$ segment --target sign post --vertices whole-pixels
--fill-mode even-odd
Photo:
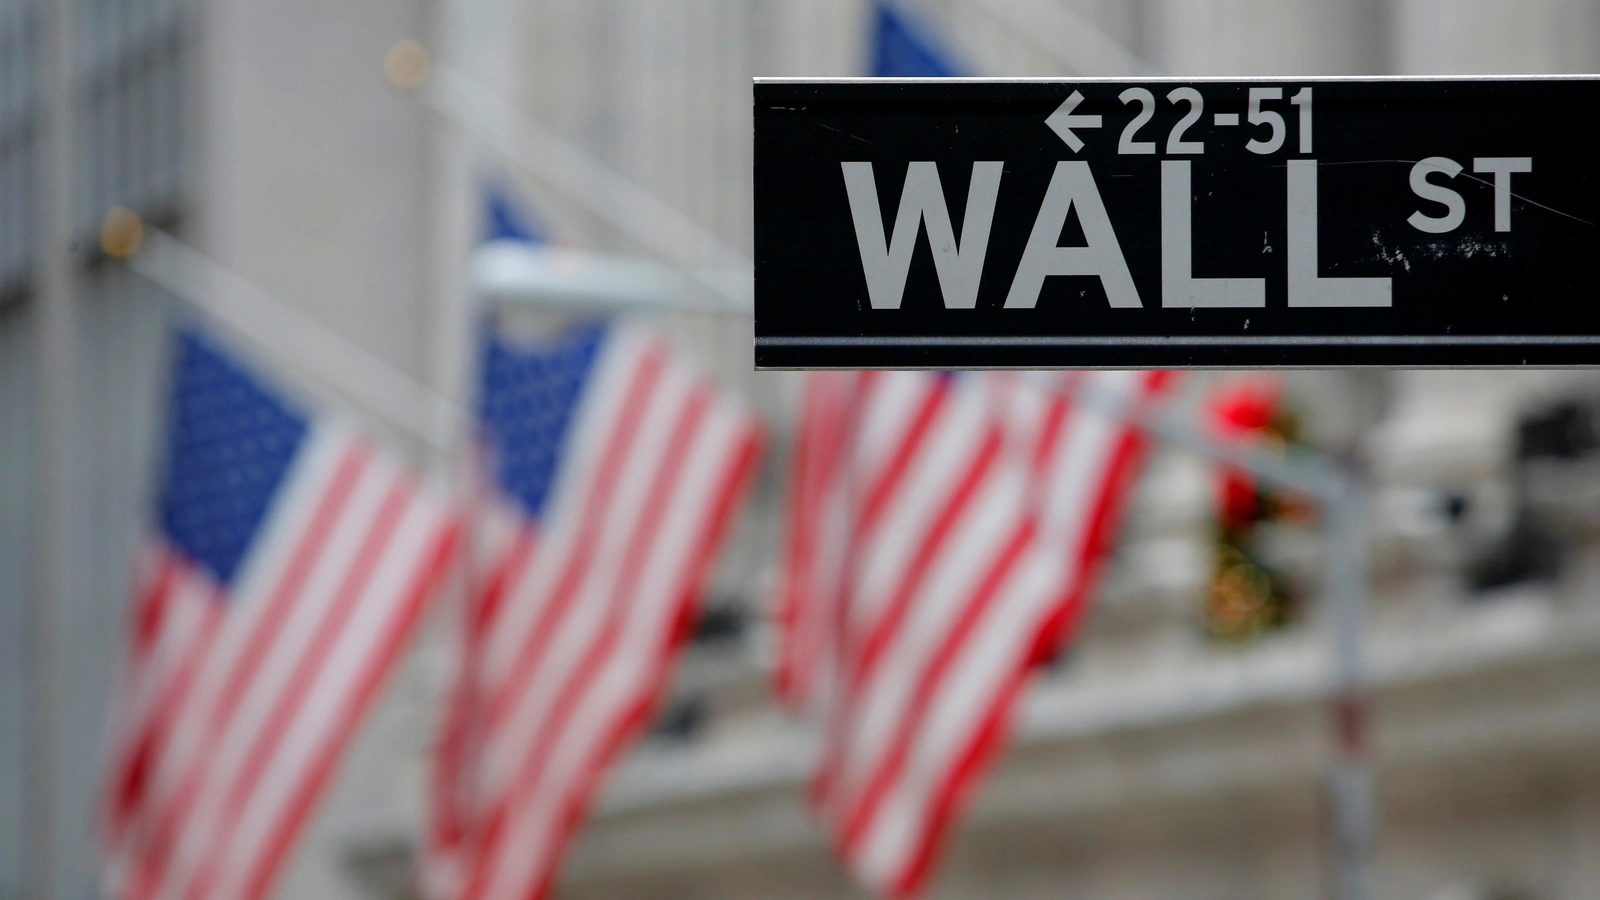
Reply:
[[[1051,368],[1422,366],[1600,365],[1600,312],[1592,250],[1600,236],[1600,180],[1592,157],[1600,127],[1585,111],[1600,100],[1600,79],[1563,77],[1498,79],[1048,80],[757,80],[755,84],[755,362],[761,368]]]

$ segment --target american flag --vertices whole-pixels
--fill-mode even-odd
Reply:
[[[1018,691],[1035,663],[1053,654],[1077,621],[1139,451],[1139,437],[1130,427],[1073,402],[1071,390],[1079,378],[1134,403],[1162,389],[1164,374],[1099,373],[1031,379],[1007,374],[962,375],[903,373],[814,373],[810,376],[791,481],[791,514],[776,605],[781,627],[777,688],[786,700],[825,719],[822,757],[813,786],[813,800],[853,874],[881,895],[901,898],[921,892],[943,838],[1006,735]]]
[[[166,461],[153,529],[136,568],[129,649],[114,734],[106,799],[108,892],[125,900],[255,900],[266,895],[353,731],[395,661],[449,562],[455,535],[449,510],[400,465],[343,423],[306,414],[287,402],[194,330],[177,334]]]
[[[482,393],[483,483],[470,524],[471,581],[463,622],[459,670],[436,755],[435,803],[426,871],[430,895],[451,900],[519,900],[547,895],[567,844],[609,762],[647,720],[661,693],[675,648],[685,633],[714,551],[758,451],[758,430],[753,420],[650,336],[628,328],[586,326],[522,346],[493,335],[486,341]]]

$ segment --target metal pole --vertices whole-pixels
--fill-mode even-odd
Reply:
[[[158,229],[146,228],[140,252],[130,260],[131,269],[181,299],[240,339],[260,349],[267,360],[335,391],[369,413],[433,450],[447,446],[441,435],[454,429],[461,416],[459,408],[421,382],[183,242]]]
[[[1221,438],[1197,425],[1198,418],[1191,413],[1187,415],[1165,403],[1139,403],[1129,394],[1090,385],[1074,388],[1073,397],[1103,415],[1128,422],[1159,440],[1213,461],[1240,468],[1269,483],[1303,493],[1322,502],[1345,490],[1343,476],[1326,458],[1319,456],[1289,458],[1271,453],[1249,442]]]
[[[446,65],[436,64],[418,94],[422,102],[486,147],[557,190],[673,266],[706,289],[738,306],[745,300],[720,280],[718,270],[745,272],[754,268],[751,260],[656,195],[520,111],[491,90]]]
[[[690,270],[707,267],[745,271],[753,267],[751,259],[645,188],[515,107],[494,91],[445,63],[437,63],[418,95],[424,103],[507,160],[555,188],[668,262]]]
[[[1375,851],[1378,822],[1365,688],[1363,650],[1369,578],[1365,530],[1366,500],[1359,477],[1321,457],[1293,460],[1274,455],[1243,442],[1221,440],[1196,426],[1194,418],[1165,408],[1137,404],[1113,392],[1080,388],[1075,396],[1102,413],[1125,420],[1161,440],[1214,461],[1242,468],[1263,480],[1315,497],[1326,517],[1328,565],[1325,589],[1332,665],[1331,730],[1335,741],[1328,790],[1333,822],[1334,900],[1373,900],[1376,891],[1372,860]]]
[[[1378,822],[1363,669],[1363,644],[1369,580],[1365,528],[1365,498],[1356,477],[1345,477],[1342,486],[1324,498],[1329,546],[1327,583],[1329,624],[1331,632],[1334,693],[1332,703],[1332,726],[1335,737],[1333,768],[1328,782],[1333,815],[1332,839],[1335,864],[1334,896],[1339,900],[1373,900],[1375,889],[1372,863]]]
[[[74,157],[73,0],[55,0],[42,4],[42,132],[39,144],[40,182],[37,319],[38,358],[40,528],[36,574],[38,591],[33,623],[34,693],[31,727],[32,770],[29,789],[33,792],[30,858],[33,896],[37,900],[59,900],[66,889],[60,878],[65,862],[58,842],[66,819],[58,760],[65,759],[60,720],[64,627],[70,597],[71,465],[75,356],[76,253],[73,246],[71,181]]]

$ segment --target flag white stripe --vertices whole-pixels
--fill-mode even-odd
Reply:
[[[313,429],[290,467],[277,499],[250,554],[242,564],[236,588],[224,602],[229,605],[217,632],[199,660],[193,692],[179,710],[153,768],[147,798],[130,836],[142,840],[170,826],[177,795],[186,778],[193,778],[196,756],[211,749],[218,699],[251,636],[257,632],[269,600],[300,534],[304,532],[348,443],[338,435]],[[174,838],[181,848],[188,821],[177,823]],[[257,553],[277,568],[255,563]],[[147,852],[138,846],[126,848],[131,853]]]
[[[583,391],[572,414],[570,433],[565,440],[541,521],[535,557],[526,574],[526,584],[514,586],[517,596],[548,597],[548,586],[558,578],[576,540],[586,504],[591,502],[604,448],[616,430],[632,385],[645,361],[643,354],[622,352],[614,343],[619,338],[610,336],[595,358],[590,382]],[[520,654],[521,643],[542,609],[541,602],[507,602],[499,627],[491,633],[483,650],[482,682],[492,687],[502,684]]]
[[[147,736],[151,743],[149,753],[161,747],[183,707],[169,705],[177,700],[178,678],[187,677],[186,696],[192,696],[197,689],[195,668],[216,630],[220,615],[215,599],[216,585],[209,578],[173,557],[171,574],[163,591],[167,607],[162,620],[162,635],[150,651],[130,660],[128,681],[132,689],[148,695],[143,699],[130,701],[125,707],[110,757],[112,763],[109,790],[118,791],[122,786],[119,781]],[[127,873],[130,836],[137,834],[137,825],[148,818],[144,804],[132,810],[119,810],[120,798],[112,796],[106,806],[111,818],[106,847],[109,857],[106,884],[121,887]],[[163,547],[153,547],[150,554],[163,557],[170,556]],[[165,721],[166,732],[153,731]]]
[[[892,371],[871,374],[867,384],[862,413],[856,422],[857,438],[853,448],[853,470],[870,480],[880,475],[894,449],[898,446],[928,394],[936,389],[934,381],[923,373]]]
[[[873,777],[933,654],[948,634],[949,627],[977,590],[993,564],[1009,544],[1021,499],[1019,480],[997,471],[964,511],[955,531],[918,594],[910,616],[897,632],[874,675],[858,689],[862,698],[854,732],[845,736],[848,807],[854,808],[854,790]]]
[[[413,496],[385,547],[355,612],[327,656],[314,688],[299,707],[280,748],[247,801],[229,845],[229,857],[240,862],[233,870],[242,879],[254,866],[247,864],[274,839],[298,786],[316,763],[325,737],[341,719],[353,712],[355,693],[403,608],[393,600],[406,594],[408,587],[426,575],[430,546],[437,538],[437,513],[423,499]],[[236,882],[225,886],[219,897],[238,897],[245,886]]]
[[[902,877],[922,840],[938,784],[954,775],[955,760],[971,737],[972,726],[1000,701],[1016,661],[1024,657],[1060,592],[1079,577],[1079,556],[1075,549],[1067,554],[1069,565],[1052,580],[1015,581],[1001,608],[987,611],[982,629],[941,683],[928,720],[910,742],[914,754],[879,814],[859,854],[861,870],[868,880],[887,886]],[[1086,537],[1093,508],[1105,488],[1121,429],[1102,417],[1081,412],[1072,419],[1058,461],[1058,484],[1064,505],[1056,507],[1057,536],[1042,542],[1031,560],[1031,571],[1051,575],[1049,561],[1038,554],[1050,547],[1078,548]]]
[[[182,602],[181,594],[186,583],[173,570],[166,579],[162,578],[163,570],[179,565],[176,560],[168,561],[158,549],[148,549],[141,556],[157,557],[143,566],[133,592],[145,605],[134,609],[135,615],[148,616],[156,609],[158,628],[147,648],[129,660],[131,691],[124,696],[122,706],[128,722],[146,720],[179,667],[179,660],[173,651],[188,644],[189,637],[199,625],[200,616],[195,614],[195,604]],[[143,627],[144,622],[134,621],[129,624],[135,628]]]
[[[1090,525],[1079,514],[1095,500],[1103,489],[1101,478],[1109,461],[1112,446],[1126,432],[1126,426],[1094,410],[1075,410],[1071,428],[1057,450],[1054,467],[1060,475],[1052,480],[1050,497],[1051,527],[1072,527],[1080,531]],[[1113,383],[1094,386],[1116,389]],[[1122,375],[1127,373],[1092,373],[1096,375]],[[1076,461],[1080,454],[1086,462]]]
[[[1044,616],[1065,588],[1066,580],[1058,584],[1043,583],[1031,592],[1024,581],[1011,589],[1002,608],[986,612],[983,629],[971,640],[962,660],[942,679],[937,701],[930,705],[932,715],[912,740],[913,758],[884,805],[861,853],[862,869],[869,879],[890,883],[915,850],[918,826],[927,819],[926,803],[932,799],[935,781],[950,776],[955,756],[964,750],[963,734],[991,708],[1011,676],[1009,667],[1027,651]],[[1061,455],[1063,490],[1075,503],[1058,511],[1060,526],[1071,531],[1072,543],[1043,543],[1040,553],[1047,547],[1073,548],[1079,546],[1112,456],[1112,430],[1104,423],[1080,414],[1071,421]],[[1069,550],[1069,578],[1077,575],[1077,554]],[[1043,570],[1037,556],[1032,563],[1036,570]]]
[[[921,827],[927,821],[926,803],[934,797],[936,783],[951,776],[955,755],[963,751],[975,724],[983,719],[1025,653],[1053,597],[1051,578],[1036,565],[1019,567],[996,602],[989,604],[976,632],[968,640],[931,706],[929,719],[911,741],[912,754],[905,771],[880,808],[860,851],[859,864],[869,881],[885,885],[899,878],[913,857]]]
[[[227,616],[198,672],[194,701],[186,703],[156,777],[154,797],[158,808],[165,806],[198,746],[206,740],[203,735],[216,701],[249,638],[254,634],[287,564],[287,559],[315,511],[317,497],[325,491],[346,444],[314,431],[308,438],[285,478],[285,494],[273,507],[286,511],[264,522],[258,550],[253,546],[251,557],[259,553],[264,561],[260,566],[245,560],[228,603]]]
[[[818,794],[852,869],[868,885],[889,896],[915,890],[926,871],[926,856],[952,811],[944,802],[982,760],[968,757],[988,724],[1004,714],[1046,624],[1057,623],[1084,583],[1086,555],[1094,549],[1102,503],[1113,495],[1128,425],[1046,396],[1038,382],[1000,374],[961,377],[950,383],[938,414],[920,442],[871,533],[860,533],[859,506],[890,470],[897,447],[908,440],[924,401],[941,383],[932,375],[903,372],[904,379],[885,377],[836,402],[853,404],[863,423],[843,473],[797,470],[797,492],[818,514],[795,520],[795,527],[814,529],[810,556],[790,561],[811,570],[788,573],[784,677],[789,686],[836,681],[823,696],[832,712]],[[970,496],[954,493],[971,472],[987,426],[1001,428],[1006,436],[1003,451]],[[1097,389],[1152,391],[1159,378],[1135,373],[1096,373],[1083,377]],[[848,531],[857,571],[843,572],[848,560],[826,559],[814,549],[828,531]],[[830,571],[855,582],[843,635],[831,613]],[[861,653],[860,640],[874,628],[890,628],[873,667],[839,654]],[[808,397],[806,429],[844,414]],[[910,589],[914,598],[903,619],[886,618],[895,592]],[[1053,410],[1065,412],[1047,456],[1038,457]],[[936,536],[940,541],[927,564],[916,557]],[[939,514],[953,515],[948,532],[939,537]],[[789,542],[791,553],[805,550],[804,538]]]
[[[988,435],[982,397],[959,387],[943,403],[905,474],[899,489],[892,495],[874,532],[865,538],[862,549],[863,563],[851,609],[852,626],[863,634],[882,613],[885,604],[904,581],[916,553],[924,541],[934,517],[957,488],[960,479],[979,452]]]
[[[667,507],[630,594],[618,598],[621,631],[598,676],[586,688],[576,716],[563,731],[551,764],[539,777],[537,790],[523,807],[514,838],[501,846],[538,848],[523,858],[502,858],[505,872],[500,882],[514,895],[515,887],[549,865],[563,823],[561,816],[588,763],[605,750],[604,742],[648,685],[641,683],[656,667],[663,636],[670,633],[675,597],[682,589],[682,569],[689,561],[689,552],[698,540],[713,497],[710,489],[717,471],[726,471],[729,461],[716,450],[728,448],[735,435],[725,418],[721,430],[714,420],[702,423],[684,458],[681,472],[653,472],[652,481],[665,480],[675,485]],[[688,409],[678,407],[680,421]]]
[[[149,649],[137,662],[132,695],[124,703],[140,732],[148,721],[158,713],[158,707],[172,689],[188,658],[187,651],[200,636],[212,616],[216,587],[197,573],[184,577],[185,573],[174,571],[156,601],[162,606],[159,631]],[[174,559],[170,564],[181,568],[183,563]],[[147,588],[153,589],[157,586],[151,583]]]
[[[473,542],[467,552],[472,553],[468,562],[472,571],[481,573],[484,581],[510,550],[527,524],[504,504],[498,502],[485,491],[480,488],[480,495],[475,500],[484,512],[473,522]],[[484,586],[482,581],[472,586],[476,590],[481,590]]]
[[[248,681],[230,720],[214,741],[206,741],[204,757],[189,763],[199,767],[199,799],[185,818],[185,828],[168,881],[177,900],[200,868],[208,847],[223,823],[224,805],[281,696],[297,671],[304,665],[312,637],[331,613],[334,600],[387,492],[389,482],[378,464],[365,465],[353,492],[345,504],[327,541],[319,549],[308,580],[296,595],[286,599],[287,614]],[[250,659],[242,651],[234,656],[224,682],[236,679]],[[275,598],[264,596],[255,601],[264,606]]]
[[[606,510],[597,533],[629,536],[629,540],[597,540],[587,567],[581,574],[577,594],[559,625],[543,659],[539,660],[522,684],[526,686],[515,713],[502,730],[490,736],[484,767],[485,783],[491,794],[514,782],[522,751],[536,739],[567,680],[572,676],[611,613],[615,583],[626,565],[631,539],[661,460],[655,449],[665,444],[682,411],[682,403],[690,387],[682,371],[667,371],[656,383],[632,450],[620,472],[610,506]],[[548,599],[555,585],[553,578],[550,583],[530,585],[528,595]]]
[[[136,793],[107,850],[107,885],[116,896],[136,900],[207,900],[235,897],[255,900],[301,822],[278,815],[311,799],[365,701],[393,658],[394,641],[411,622],[434,577],[452,518],[443,506],[412,501],[397,540],[373,521],[388,488],[406,477],[395,464],[380,460],[356,434],[339,423],[314,419],[272,495],[229,586],[220,585],[164,537],[153,538],[145,560],[177,562],[153,640],[134,646],[124,690],[123,723],[111,756],[114,780],[145,733],[158,734]],[[210,436],[242,440],[235,409],[213,403],[202,412],[219,418],[203,424]],[[362,585],[346,578],[361,560],[372,562],[371,579]],[[146,568],[136,590],[155,587]],[[386,648],[375,643],[379,631],[389,635]]]
[[[394,538],[387,540],[388,547],[379,551],[378,562],[354,601],[330,646],[314,647],[311,633],[295,643],[291,670],[284,672],[272,696],[262,699],[262,717],[246,753],[252,756],[275,744],[265,770],[256,776],[253,790],[243,783],[248,774],[238,768],[220,775],[223,795],[249,789],[239,808],[228,816],[221,836],[213,834],[208,848],[214,853],[241,833],[252,801],[265,790],[272,790],[280,800],[287,799],[292,780],[273,776],[287,767],[293,768],[318,727],[327,728],[326,712],[348,687],[354,673],[365,667],[368,646],[381,630],[371,619],[393,614],[396,606],[391,600],[400,592],[406,570],[393,565],[384,568],[385,557],[393,552]],[[319,632],[333,623],[343,586],[357,564],[360,550],[382,526],[376,506],[356,520],[357,509],[350,509],[351,519],[360,529],[357,539],[339,558],[341,578],[325,596],[305,598],[325,609],[315,623]],[[394,467],[374,461],[365,478],[363,488],[370,488],[381,500],[398,488]],[[314,686],[290,708],[290,719],[269,729],[266,714],[275,711],[279,703],[291,701],[296,679],[314,677]],[[376,594],[373,588],[387,589],[387,594]],[[412,552],[420,555],[421,547],[412,547]]]
[[[629,716],[656,695],[681,606],[702,570],[707,529],[722,512],[753,436],[750,420],[720,399],[690,370],[671,361],[662,345],[628,329],[609,331],[563,446],[552,494],[533,527],[541,532],[531,558],[504,597],[505,611],[492,639],[493,654],[477,659],[478,675],[489,682],[490,704],[506,704],[501,711],[472,709],[481,739],[457,765],[474,788],[464,814],[478,823],[454,846],[454,832],[441,832],[425,863],[431,893],[441,897],[526,898],[546,886],[559,860],[570,819],[589,799],[593,781]],[[543,617],[549,619],[550,638],[536,646],[529,640]],[[556,588],[567,587],[570,599],[554,608]],[[502,501],[491,505],[522,512],[515,504]],[[473,556],[493,569],[502,561]],[[483,842],[484,828],[492,825],[493,840]]]

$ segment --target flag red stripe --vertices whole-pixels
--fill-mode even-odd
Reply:
[[[668,633],[648,675],[641,683],[650,686],[648,691],[624,711],[569,793],[557,838],[552,849],[551,859],[559,859],[582,821],[604,771],[633,737],[652,717],[666,691],[675,649],[687,636],[687,630],[680,628]],[[690,615],[713,555],[729,525],[739,496],[747,489],[762,443],[759,433],[751,430],[742,438],[733,462],[717,490],[706,525],[685,569],[686,583],[678,593],[675,620],[683,620]],[[559,869],[548,865],[533,900],[543,900],[551,894]]]
[[[826,641],[828,616],[807,600],[827,596],[831,602],[842,587],[834,581],[824,581],[817,557],[824,516],[836,500],[832,487],[843,473],[847,452],[861,416],[860,404],[854,402],[876,378],[869,372],[850,373],[816,373],[806,388],[807,413],[799,426],[800,441],[821,449],[812,467],[798,468],[792,487],[794,516],[788,529],[796,549],[779,585],[780,662],[776,672],[776,686],[781,699],[798,707],[816,701],[816,673]]]
[[[932,700],[948,678],[961,674],[949,671],[985,614],[995,607],[993,600],[1033,542],[1036,534],[1036,520],[1030,517],[1019,523],[958,615],[950,624],[940,645],[924,664],[912,696],[895,727],[890,747],[873,770],[871,780],[846,822],[839,843],[848,850],[856,845],[864,828],[875,818],[889,788],[902,776],[913,740],[920,735]]]
[[[154,777],[166,737],[170,736],[177,718],[188,698],[202,664],[214,642],[223,620],[220,600],[213,599],[202,623],[198,627],[189,644],[182,652],[172,678],[138,738],[129,743],[128,766],[123,772],[119,784],[124,812],[123,825],[127,825],[127,816],[145,797],[146,792],[151,788],[150,779]]]
[[[911,465],[924,446],[927,433],[939,412],[945,408],[950,391],[950,381],[941,379],[931,386],[924,395],[911,421],[901,437],[890,459],[871,486],[852,532],[859,544],[860,540],[870,536],[889,501],[897,491]]]
[[[1034,664],[1045,655],[1040,650],[1052,650],[1071,636],[1087,607],[1086,598],[1100,571],[1106,546],[1143,446],[1143,438],[1133,428],[1126,428],[1118,441],[1113,457],[1094,504],[1086,539],[1079,546],[1077,575],[1066,596],[1044,623],[1034,641],[1034,652],[1019,665],[993,700],[987,717],[980,723],[966,749],[961,753],[934,795],[917,849],[899,882],[891,887],[892,896],[908,897],[920,894],[955,817],[964,809],[979,776],[986,770],[1007,735],[1019,692]],[[1164,388],[1170,373],[1150,373],[1141,392],[1141,399]]]
[[[636,599],[635,585],[648,549],[652,544],[696,430],[711,399],[702,391],[696,391],[683,406],[632,534],[624,568],[612,592],[604,625],[571,675],[565,681],[544,727],[540,730],[511,790],[505,793],[490,816],[478,865],[462,897],[475,900],[483,895],[497,869],[507,835],[509,815],[526,808],[527,800],[535,793],[548,758],[574,712],[594,681],[594,675],[609,657],[626,621],[626,613]]]
[[[1031,472],[1035,477],[1044,475],[1049,461],[1055,454],[1062,438],[1066,431],[1067,417],[1073,403],[1064,397],[1053,397],[1046,400],[1045,420],[1041,429],[1041,435],[1032,461]]]
[[[1076,574],[1043,630],[1034,651],[1035,660],[1041,661],[1054,655],[1075,632],[1087,607],[1087,597],[1097,583],[1129,488],[1143,454],[1145,440],[1139,430],[1129,427],[1122,430],[1102,480],[1101,488],[1089,513],[1089,524],[1078,550]],[[1162,389],[1169,372],[1150,373],[1140,391],[1140,402]]]
[[[156,638],[167,621],[171,596],[170,592],[178,565],[170,553],[162,552],[155,576],[141,592],[132,616],[134,624],[133,649],[134,659],[141,659],[153,648]]]
[[[979,775],[988,768],[1008,733],[1016,697],[1029,670],[1027,666],[1017,666],[991,702],[987,714],[971,732],[971,737],[962,753],[957,756],[948,776],[942,780],[934,795],[915,850],[900,879],[888,889],[892,896],[901,898],[919,895],[931,873],[933,863],[945,842],[954,819],[965,807]]]
[[[459,526],[452,521],[440,529],[418,577],[393,614],[387,618],[388,628],[376,651],[364,666],[344,713],[334,717],[336,727],[327,734],[277,823],[268,831],[269,837],[259,853],[240,900],[261,900],[269,895],[273,879],[281,871],[282,863],[331,773],[342,749],[348,742],[361,720],[360,713],[370,706],[375,693],[414,631],[425,603],[434,594],[448,568],[459,538]]]
[[[951,381],[940,379],[928,387],[889,459],[873,484],[851,530],[851,543],[844,569],[846,574],[837,611],[839,635],[846,661],[851,659],[853,635],[848,625],[848,612],[854,600],[852,577],[857,569],[859,555],[891,498],[897,491],[911,465],[925,447],[929,430],[938,414],[948,407]],[[822,763],[812,783],[810,795],[813,804],[824,804],[832,794],[839,772],[840,762],[836,754],[829,754]],[[850,712],[848,703],[835,704],[828,729],[829,733],[842,733],[848,726]],[[863,401],[863,415],[870,415],[873,405],[869,398]],[[863,377],[863,392],[870,392],[873,382]]]
[[[330,487],[313,517],[312,525],[303,536],[280,584],[266,607],[264,618],[255,631],[233,670],[215,708],[222,728],[231,723],[244,693],[254,679],[269,649],[277,642],[280,632],[304,587],[328,538],[371,459],[371,447],[357,442],[341,460]]]
[[[480,705],[482,685],[478,683],[478,669],[474,662],[482,652],[489,627],[498,620],[513,571],[522,572],[535,548],[534,529],[524,524],[519,526],[510,548],[499,558],[483,588],[465,612],[463,619],[463,659],[445,711],[445,719],[431,772],[433,799],[437,813],[430,824],[432,840],[446,844],[459,840],[463,826],[459,808],[460,771],[465,761],[475,714]]]
[[[801,657],[812,648],[802,647],[795,630],[802,626],[799,617],[807,591],[817,591],[815,579],[810,577],[816,552],[816,524],[823,495],[814,488],[826,483],[826,474],[831,468],[828,461],[829,449],[837,455],[839,444],[828,447],[826,423],[836,412],[830,408],[834,399],[818,390],[807,390],[800,437],[796,445],[795,471],[799,474],[792,486],[789,499],[793,513],[793,525],[789,530],[788,555],[794,570],[782,588],[779,617],[784,638],[780,645],[781,658],[777,668],[778,694],[792,701],[797,699],[797,667],[804,665]]]
[[[293,607],[331,531],[345,507],[370,457],[370,447],[357,441],[342,454],[327,490],[320,498],[306,530],[300,537],[282,578],[264,608],[263,617],[231,669],[222,692],[203,720],[204,745],[212,746],[231,723],[241,697]],[[175,795],[157,813],[157,826],[139,856],[140,875],[130,895],[135,900],[146,900],[159,886],[178,839],[177,832],[199,798],[201,787],[208,777],[214,759],[208,753],[197,764],[186,765]],[[170,738],[178,729],[168,729],[164,735]],[[206,663],[215,646],[207,647]]]
[[[146,718],[127,722],[124,726],[125,735],[114,751],[116,758],[111,767],[111,803],[108,812],[108,835],[113,842],[117,841],[128,818],[138,807],[148,782],[155,746],[154,729],[177,685],[182,683],[188,657],[186,652],[166,683],[155,688],[160,694],[144,709],[138,710]],[[148,670],[153,664],[150,655],[157,647],[161,633],[173,624],[170,607],[175,601],[175,582],[180,564],[170,552],[158,552],[154,575],[136,589],[138,599],[132,617],[134,636],[124,675],[125,684],[140,686],[136,690],[153,690],[146,683],[156,676]]]
[[[835,474],[795,468],[811,508],[795,510],[785,561],[783,639],[787,642],[782,685],[809,684],[829,675],[843,682],[829,701],[824,749],[813,790],[845,859],[890,896],[905,896],[922,890],[945,835],[1006,736],[1023,679],[1080,621],[1143,445],[1130,425],[1081,408],[1065,391],[1087,376],[1057,378],[1053,395],[999,375],[958,382],[989,393],[990,427],[1027,442],[992,464],[1029,485],[1011,507],[991,507],[985,487],[973,487],[972,457],[933,448],[946,429],[931,428],[911,441],[927,398],[915,387],[840,401],[869,411],[897,403],[878,424],[889,461],[879,472],[861,470],[884,458],[863,459],[854,438],[843,452],[855,454]],[[864,614],[849,591],[865,566],[890,562],[872,531],[896,528],[892,579],[882,608]],[[924,610],[937,562],[955,548],[980,555],[978,582]],[[927,516],[889,516],[899,492],[921,489],[924,478],[952,493],[930,505]],[[829,528],[844,528],[849,550],[843,563],[811,550]],[[839,523],[827,521],[850,496],[852,477],[865,479],[868,501]],[[1131,378],[1092,376],[1136,387],[1134,403],[1161,389],[1165,374]],[[958,691],[964,720],[950,718],[944,702]],[[838,600],[818,589],[834,578],[847,590]],[[896,484],[900,465],[917,474],[918,485]],[[980,534],[969,517],[1001,517]],[[1046,542],[1063,540],[1057,525],[1067,526],[1071,544],[1052,549]],[[821,633],[807,633],[823,616],[834,619]],[[1052,497],[1075,504],[1071,509],[1051,509]],[[943,381],[920,386],[924,390],[950,389]],[[1016,614],[1027,622],[999,619]]]
[[[178,563],[169,552],[159,552],[153,564],[154,573],[144,571],[150,563],[142,563],[132,591],[136,599],[130,618],[134,625],[132,642],[123,669],[123,683],[148,690],[142,682],[154,677],[144,670],[150,663],[149,655],[156,647],[160,634],[171,621],[167,608],[172,602],[172,587]],[[109,770],[109,802],[105,808],[107,838],[114,843],[119,840],[122,828],[142,797],[150,761],[149,727],[142,728],[139,720],[131,719],[121,724],[122,742],[113,749],[113,758]],[[162,702],[159,698],[150,705],[151,710],[159,709]],[[170,693],[170,687],[161,686],[162,695]],[[125,734],[138,734],[128,739]]]
[[[504,598],[511,585],[522,576],[536,548],[536,538],[532,527],[524,526],[518,528],[510,548],[501,557],[478,596],[467,624],[469,633],[474,639],[481,639],[495,622],[504,604]]]
[[[654,394],[665,359],[659,352],[650,352],[639,362],[622,406],[618,411],[614,439],[608,443],[594,477],[594,494],[585,507],[574,548],[556,586],[518,650],[512,669],[503,682],[496,686],[488,707],[486,731],[491,734],[500,731],[506,717],[526,693],[546,659],[546,646],[563,619],[588,571],[600,539],[603,525],[619,480],[618,476],[634,445],[647,403]]]
[[[884,653],[901,628],[904,618],[935,559],[998,457],[1002,442],[998,429],[990,428],[956,487],[936,515],[930,527],[923,532],[915,554],[895,587],[895,592],[858,653],[847,647],[845,660],[849,679],[848,692],[840,704],[842,710],[839,737],[829,743],[830,750],[817,776],[817,797],[829,797],[840,774],[844,754],[848,751],[848,730],[865,698],[861,689],[875,673]]]
[[[403,478],[390,484],[369,528],[308,645],[296,661],[289,679],[277,696],[245,759],[225,791],[221,823],[209,834],[201,868],[184,895],[189,900],[199,900],[210,893],[216,873],[216,866],[233,837],[246,802],[256,790],[267,767],[275,758],[291,725],[344,633],[415,492]]]
[[[915,553],[897,585],[892,599],[871,629],[858,654],[851,655],[856,660],[850,686],[852,693],[859,690],[876,671],[890,643],[901,630],[905,617],[935,560],[986,478],[992,472],[1002,444],[1000,430],[991,427],[955,488],[924,533]]]

